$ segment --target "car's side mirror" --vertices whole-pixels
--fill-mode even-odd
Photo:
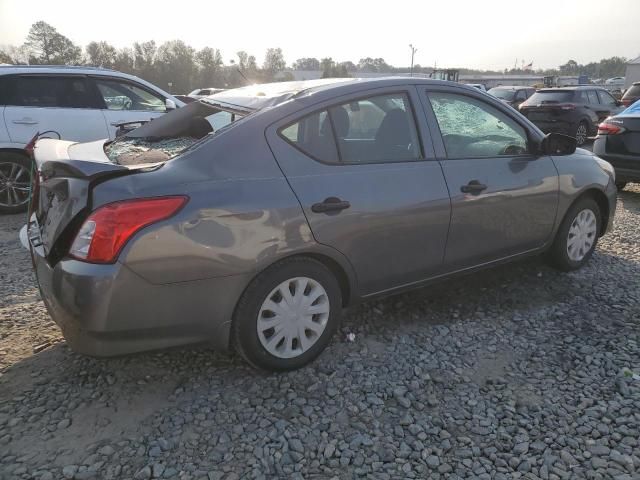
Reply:
[[[540,152],[547,155],[568,155],[574,153],[577,147],[577,142],[576,138],[566,135],[552,132],[546,135],[540,143]]]
[[[174,101],[170,99],[166,99],[165,102],[166,110],[168,111],[175,110],[177,107]]]

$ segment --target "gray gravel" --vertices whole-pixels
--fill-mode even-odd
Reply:
[[[636,185],[621,194],[614,232],[603,239],[589,266],[572,274],[557,273],[536,258],[355,308],[346,316],[341,331],[327,352],[309,367],[293,373],[264,376],[249,369],[238,359],[201,346],[100,361],[69,352],[39,301],[27,255],[17,247],[18,216],[0,218],[0,479],[72,479],[169,478],[188,479],[319,478],[636,479],[640,478],[640,190]],[[346,341],[347,333],[355,333],[355,342]]]

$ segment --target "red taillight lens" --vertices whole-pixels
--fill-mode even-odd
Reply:
[[[128,240],[137,232],[143,228],[159,221],[164,220],[172,216],[180,210],[189,199],[185,196],[173,196],[169,197],[163,197],[127,200],[104,205],[92,213],[82,225],[70,249],[70,255],[80,260],[95,263],[113,263]]]
[[[577,107],[576,106],[575,104],[562,104],[556,106],[562,110],[573,110]]]
[[[628,105],[629,107],[632,103],[631,99],[623,99],[621,100],[623,105],[628,107]]]
[[[624,132],[624,128],[614,124],[604,122],[599,124],[598,128],[597,135],[615,135]]]

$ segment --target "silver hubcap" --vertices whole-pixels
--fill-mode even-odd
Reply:
[[[581,144],[585,143],[587,136],[587,128],[584,124],[580,124],[577,129],[576,136],[577,143],[581,145]]]
[[[17,207],[25,204],[29,201],[30,181],[30,175],[28,169],[18,163],[6,162],[0,162],[0,206],[7,207]]]
[[[263,303],[259,311],[257,321],[257,331],[259,339],[264,348],[272,355],[279,358],[292,358],[301,355],[314,345],[321,336],[325,329],[329,318],[330,307],[328,295],[320,283],[307,277],[296,277],[285,281],[272,290]]]
[[[596,237],[597,225],[596,217],[592,210],[586,209],[579,212],[573,221],[569,230],[567,241],[567,253],[569,258],[573,261],[579,262],[587,255],[593,246]]]

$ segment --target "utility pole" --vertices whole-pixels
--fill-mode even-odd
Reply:
[[[409,44],[409,46],[411,50],[411,59],[410,76],[414,76],[413,75],[414,57],[415,53],[417,50],[418,49],[411,44]]]

